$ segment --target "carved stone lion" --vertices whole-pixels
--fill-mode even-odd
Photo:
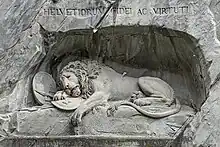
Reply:
[[[63,86],[63,90],[57,92],[54,96],[54,100],[65,99],[66,96],[77,97],[81,96],[82,98],[86,99],[74,112],[72,118],[73,124],[80,123],[84,114],[92,109],[97,106],[108,103],[108,101],[118,101],[114,106],[110,106],[107,113],[111,114],[121,105],[128,105],[134,108],[142,114],[149,117],[155,118],[159,118],[168,116],[177,113],[181,108],[180,104],[178,100],[174,98],[174,94],[173,90],[169,84],[162,80],[158,78],[154,77],[141,77],[137,78],[121,75],[111,68],[95,61],[87,60],[83,60],[81,61],[77,61],[71,62],[62,69],[60,73],[60,80]],[[150,100],[160,101],[167,104],[169,107],[173,102],[177,102],[175,108],[164,112],[149,112],[143,109],[139,106],[149,105],[151,104]]]

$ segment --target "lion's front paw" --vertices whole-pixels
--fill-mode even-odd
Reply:
[[[119,105],[115,104],[113,105],[111,105],[107,110],[107,115],[108,117],[113,116],[114,116],[114,115],[118,109]]]
[[[145,97],[145,95],[140,91],[134,91],[130,98],[130,101],[133,102],[137,99]]]
[[[96,114],[97,113],[101,110],[103,106],[97,106],[92,109],[92,114]]]
[[[60,91],[56,92],[56,93],[53,97],[53,101],[61,100],[65,99],[65,96],[63,91]]]
[[[74,112],[71,118],[71,122],[73,126],[77,126],[81,123],[83,115],[85,111],[85,110],[83,106],[81,106],[77,108]]]

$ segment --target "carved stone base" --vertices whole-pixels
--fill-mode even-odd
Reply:
[[[24,109],[18,112],[15,112],[12,116],[11,123],[10,123],[14,130],[12,133],[18,135],[27,135],[34,136],[32,135],[43,136],[51,136],[58,135],[56,136],[67,135],[74,135],[73,129],[71,124],[70,121],[70,117],[72,113],[72,111],[62,111],[55,108],[51,108],[54,106],[42,108],[44,107],[43,105],[41,108],[35,107],[30,108],[32,109]]]
[[[189,116],[194,116],[194,112],[192,108],[183,105],[181,111],[174,115],[165,118],[159,119],[153,119],[140,115],[137,111],[130,107],[126,106],[121,106],[117,112],[113,117],[108,117],[106,113],[106,107],[99,107],[99,109],[91,112],[84,116],[81,124],[77,127],[73,128],[70,122],[70,116],[72,115],[72,111],[62,111],[55,108],[47,107],[33,107],[30,109],[24,109],[15,113],[11,117],[10,125],[11,131],[13,127],[14,128],[12,133],[19,135],[29,135],[52,136],[56,135],[60,136],[73,135],[77,133],[80,135],[122,135],[122,136],[126,135],[145,136],[146,138],[150,137],[157,138],[173,138],[178,132],[186,123],[191,117]]]
[[[99,109],[88,114],[83,118],[82,123],[79,127],[75,128],[75,129],[79,135],[115,135],[133,135],[150,137],[161,138],[159,137],[166,138],[173,138],[180,129],[182,129],[187,120],[191,118],[191,116],[194,116],[194,112],[192,108],[183,105],[181,111],[178,113],[174,115],[160,119],[153,119],[146,117],[142,115],[132,108],[127,106],[121,106],[118,110],[114,117],[108,117],[106,114],[106,108],[102,107]]]

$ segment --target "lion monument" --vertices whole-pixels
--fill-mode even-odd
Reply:
[[[109,67],[101,63],[86,59],[88,60],[78,60],[68,63],[60,72],[60,80],[63,90],[59,91],[54,95],[53,100],[58,100],[65,99],[66,96],[77,97],[81,96],[84,100],[80,105],[74,112],[71,119],[73,124],[76,125],[81,122],[83,116],[88,112],[97,106],[105,104],[108,104],[109,101],[118,101],[113,105],[108,105],[107,113],[112,114],[116,111],[118,107],[122,105],[126,105],[130,106],[134,108],[140,113],[145,116],[153,118],[160,118],[168,116],[176,113],[180,111],[181,106],[179,100],[174,97],[174,92],[170,85],[165,82],[159,78],[146,76],[137,78],[131,77],[117,73],[116,71]],[[141,108],[141,106],[150,105],[152,100],[158,101],[162,103],[165,103],[168,107],[175,103],[175,107],[171,109],[164,112],[149,112]]]

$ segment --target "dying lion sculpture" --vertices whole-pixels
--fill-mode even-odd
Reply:
[[[148,76],[136,78],[122,75],[117,72],[111,68],[95,61],[88,60],[84,60],[80,61],[76,60],[78,61],[71,62],[62,69],[60,73],[60,80],[62,84],[63,90],[56,93],[53,98],[55,100],[65,99],[66,96],[77,97],[81,96],[82,98],[86,99],[74,112],[72,116],[72,121],[74,125],[80,123],[84,114],[85,114],[97,106],[108,103],[110,101],[118,101],[114,106],[110,106],[107,112],[109,114],[113,114],[117,109],[120,105],[128,105],[134,108],[143,115],[148,117],[155,118],[160,118],[168,116],[176,113],[180,111],[181,106],[178,100],[174,98],[174,92],[170,85],[164,81],[158,78]],[[162,112],[149,112],[141,108],[141,106],[150,105],[151,100],[159,101],[166,104],[167,106],[171,106],[175,101],[175,106],[173,109]]]

